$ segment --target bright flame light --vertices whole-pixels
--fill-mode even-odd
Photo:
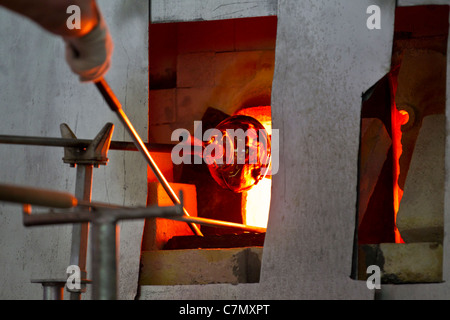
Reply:
[[[246,223],[247,225],[265,228],[267,227],[270,207],[271,195],[272,180],[267,178],[263,179],[255,186],[247,192],[246,215]]]

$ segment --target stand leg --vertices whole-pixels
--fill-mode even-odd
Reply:
[[[70,261],[70,265],[77,265],[80,269],[80,273],[81,279],[86,279],[87,275],[87,266],[86,268],[87,253],[89,230],[89,223],[82,223],[78,224],[73,224],[72,241]],[[79,199],[89,202],[91,201],[92,192],[93,170],[93,165],[86,165],[77,165],[75,195]],[[84,283],[82,289],[80,292],[70,292],[70,300],[81,300],[81,291],[84,292]]]
[[[93,291],[93,300],[117,300],[117,251],[116,251],[118,239],[117,226],[115,221],[96,221],[92,223],[92,269]]]
[[[43,282],[43,300],[63,300],[64,294],[64,287],[65,283],[45,284]]]

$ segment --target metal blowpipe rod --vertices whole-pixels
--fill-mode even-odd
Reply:
[[[155,175],[175,205],[180,205],[181,203],[178,197],[160,170],[137,132],[129,119],[123,110],[120,102],[103,77],[95,83],[95,84],[107,103],[111,110],[115,112],[131,136],[137,148],[143,155]],[[202,236],[203,235],[197,226],[192,223],[187,223],[195,235]],[[186,209],[182,208],[186,216],[190,216]]]
[[[70,193],[66,192],[13,185],[0,184],[0,201],[40,206],[61,209],[67,209],[80,206],[92,207],[98,209],[116,209],[108,212],[109,217],[124,218],[143,218],[152,209],[144,208],[131,208],[103,203],[80,200]],[[229,228],[233,228],[251,232],[262,233],[266,232],[265,228],[256,227],[242,224],[205,218],[173,215],[173,207],[159,207],[160,217],[161,218],[213,227]],[[92,221],[92,213],[88,211],[80,212],[67,212],[61,215],[57,216],[53,213],[32,215],[30,214],[25,217],[24,224],[28,226],[31,225],[41,225],[86,222]],[[32,209],[28,206],[28,210]]]

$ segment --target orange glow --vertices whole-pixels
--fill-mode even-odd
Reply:
[[[397,81],[396,76],[391,73],[390,81],[391,85],[392,96],[391,107],[392,112],[391,113],[393,144],[393,161],[394,165],[393,180],[394,212],[395,217],[394,218],[395,225],[394,229],[395,237],[395,243],[404,243],[400,233],[396,225],[396,220],[399,207],[403,195],[403,191],[398,184],[398,178],[401,170],[399,161],[403,151],[402,142],[402,133],[401,126],[405,124],[409,121],[409,115],[407,111],[403,110],[398,110],[395,103],[395,96],[397,88]]]
[[[403,195],[403,191],[398,184],[398,178],[400,173],[400,169],[399,160],[403,151],[402,146],[401,140],[402,136],[401,126],[406,123],[405,120],[406,116],[395,108],[394,107],[392,126],[393,124],[393,135],[394,137],[393,142],[394,152],[393,150],[394,162],[394,202],[395,222],[396,224],[396,219],[399,208],[400,203]],[[405,243],[401,237],[399,230],[395,226],[395,243]]]
[[[272,131],[271,110],[271,106],[257,106],[259,107],[255,107],[245,108],[240,110],[235,113],[234,115],[244,115],[252,117],[258,120],[264,127],[269,135],[271,135]]]
[[[409,121],[409,113],[405,110],[399,110],[398,119],[398,121],[400,125],[404,125],[408,123]]]

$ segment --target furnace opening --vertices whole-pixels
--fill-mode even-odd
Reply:
[[[264,171],[264,166],[256,165],[242,167],[231,166],[214,169],[205,162],[205,147],[214,142],[214,137],[201,141],[211,129],[227,129],[228,121],[233,120],[232,129],[242,126],[244,130],[253,126],[266,132],[269,143],[272,128],[271,121],[271,93],[274,67],[277,17],[265,17],[210,21],[154,24],[149,24],[149,142],[167,146],[168,151],[154,154],[155,161],[176,192],[183,190],[185,206],[191,216],[245,225],[258,228],[267,228],[271,193],[271,174]],[[142,250],[140,284],[145,285],[154,285],[258,282],[264,242],[265,233],[211,225],[199,225],[203,236],[194,235],[185,223],[160,219],[148,219],[145,224]],[[173,131],[182,128],[187,130],[191,145],[188,161],[175,165],[171,158],[170,148],[180,142],[171,140]],[[170,200],[151,172],[148,172],[148,204],[171,205]],[[260,138],[249,135],[245,139],[245,157],[249,157],[249,146],[264,146]],[[216,157],[219,149],[215,149],[208,156]],[[235,143],[236,158],[240,154]],[[234,140],[223,140],[230,143]]]
[[[367,279],[366,266],[377,265],[382,269],[382,283],[413,283],[442,281],[442,251],[443,233],[446,118],[445,114],[447,54],[449,19],[449,6],[397,7],[396,12],[391,71],[363,95],[361,127],[356,241],[358,248],[358,279]]]

